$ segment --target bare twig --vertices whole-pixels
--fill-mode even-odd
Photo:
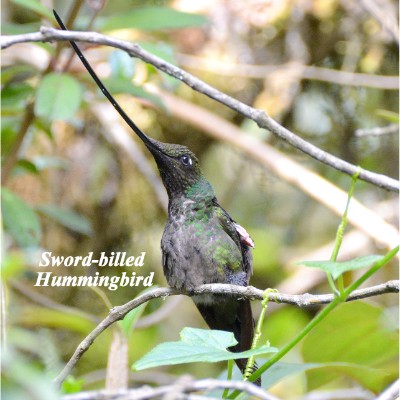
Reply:
[[[218,60],[209,59],[202,57],[194,56],[183,54],[178,54],[178,60],[180,64],[191,69],[204,70],[215,74],[229,76],[244,76],[242,77],[265,79],[270,74],[278,70],[295,69],[300,79],[314,80],[333,83],[341,85],[376,88],[380,89],[395,90],[399,90],[399,80],[397,76],[386,76],[361,73],[357,73],[314,66],[304,65],[297,62],[291,62],[279,65],[259,65],[237,64],[231,64]]]
[[[64,381],[81,357],[87,351],[94,341],[104,330],[117,321],[123,319],[128,312],[142,304],[152,299],[159,298],[165,298],[172,295],[185,294],[174,289],[168,288],[156,288],[141,295],[127,303],[113,308],[105,319],[100,322],[96,327],[78,346],[73,355],[59,375],[55,379],[55,384],[60,385]],[[260,300],[264,299],[264,291],[251,286],[245,287],[223,284],[209,284],[199,286],[189,295],[195,295],[207,293],[222,294],[235,296],[252,300]],[[317,295],[306,294],[298,295],[290,295],[278,293],[268,293],[270,301],[295,305],[303,308],[325,304],[332,302],[334,298],[333,294]],[[346,300],[351,301],[383,294],[388,293],[399,293],[399,281],[389,281],[383,284],[354,291]]]
[[[138,58],[177,79],[185,83],[193,89],[202,93],[215,100],[240,113],[244,116],[256,122],[260,128],[267,129],[286,142],[317,160],[349,175],[353,175],[358,171],[358,167],[343,160],[313,145],[282,126],[270,117],[264,111],[255,109],[221,92],[185,71],[146,51],[136,44],[116,39],[94,32],[84,32],[62,31],[42,26],[40,32],[22,35],[6,36],[1,36],[1,48],[3,49],[18,43],[29,42],[46,42],[54,40],[60,41],[65,40],[82,41],[111,46],[125,51],[132,56]],[[381,174],[363,169],[358,177],[379,187],[398,192],[400,187],[399,181]]]
[[[370,136],[378,136],[397,133],[399,130],[399,125],[397,124],[389,124],[389,125],[382,127],[377,127],[366,129],[357,129],[355,132],[355,136],[359,137]]]
[[[400,385],[400,381],[399,379],[394,382],[380,394],[377,398],[377,400],[395,400],[399,398]]]
[[[250,382],[240,381],[225,381],[213,379],[207,379],[195,381],[186,376],[186,380],[180,379],[173,384],[154,388],[148,386],[137,389],[110,391],[103,390],[77,393],[63,396],[61,400],[98,400],[107,399],[139,400],[152,399],[161,397],[165,399],[167,398],[180,399],[204,399],[205,397],[201,396],[191,397],[181,397],[182,395],[200,391],[209,392],[218,389],[227,389],[238,390],[249,394],[260,400],[279,400],[275,397]],[[167,397],[170,393],[174,393],[174,397]]]

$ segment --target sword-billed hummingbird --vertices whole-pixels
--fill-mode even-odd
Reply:
[[[168,211],[168,219],[161,240],[163,270],[168,283],[173,288],[190,292],[199,285],[213,283],[224,283],[247,286],[252,272],[252,260],[251,249],[255,245],[243,227],[236,223],[218,203],[213,188],[203,175],[197,158],[186,146],[163,143],[149,137],[141,131],[122,109],[97,76],[75,42],[69,41],[86,68],[101,90],[121,116],[139,137],[154,157],[169,198]],[[230,348],[233,352],[241,352],[251,348],[254,332],[254,322],[249,300],[221,294],[201,294],[192,297],[202,316],[210,328],[233,332],[238,344]],[[236,359],[236,363],[241,371],[245,372],[247,359]],[[62,30],[67,30],[57,13],[53,12]],[[256,383],[261,384],[259,379]]]

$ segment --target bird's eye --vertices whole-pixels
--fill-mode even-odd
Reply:
[[[187,166],[191,166],[192,165],[192,161],[191,157],[187,155],[182,155],[180,159],[183,165]]]

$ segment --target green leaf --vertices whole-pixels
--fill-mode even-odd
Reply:
[[[2,34],[7,35],[14,35],[35,32],[39,31],[40,27],[40,22],[35,22],[23,24],[7,22],[2,22],[1,26],[1,30]]]
[[[361,367],[355,368],[350,365],[331,365],[330,369],[326,368],[322,371],[313,371],[308,373],[310,389],[315,389],[343,375],[348,376],[356,380],[369,389],[375,391],[381,391],[398,373],[398,333],[386,327],[384,323],[386,317],[384,308],[361,302],[344,303],[334,310],[305,338],[302,349],[303,358],[305,362],[327,363],[345,363],[356,364]],[[368,369],[380,369],[378,373]]]
[[[388,110],[380,109],[375,113],[379,116],[389,121],[390,122],[398,124],[400,122],[400,118],[399,113],[393,112]]]
[[[7,84],[13,79],[20,80],[23,78],[25,79],[32,76],[36,74],[36,71],[33,66],[29,65],[13,65],[3,69],[0,74],[1,76],[1,82],[3,87]]]
[[[2,112],[8,108],[13,108],[18,110],[25,109],[27,100],[30,96],[34,94],[34,89],[28,84],[23,82],[19,82],[8,85],[2,90],[1,95],[1,100]]]
[[[360,257],[350,260],[341,262],[325,261],[303,261],[296,264],[298,264],[310,267],[319,268],[331,274],[334,279],[336,279],[345,272],[368,267],[372,266],[375,263],[383,258],[383,256],[377,255],[369,255]]]
[[[37,205],[36,208],[37,210],[65,227],[74,231],[88,236],[92,235],[93,231],[89,220],[80,214],[73,211],[49,204]]]
[[[80,105],[82,94],[81,88],[77,80],[70,76],[71,75],[56,73],[50,73],[44,77],[39,86],[36,93],[35,112],[37,116],[46,118],[52,121],[55,120],[69,120],[74,116]]]
[[[111,93],[115,94],[120,93],[124,93],[131,94],[132,96],[148,100],[152,103],[165,110],[165,106],[158,96],[152,94],[147,92],[140,87],[133,84],[130,80],[114,78],[110,78],[103,81],[105,85]]]
[[[20,197],[3,187],[1,195],[2,203],[2,213],[5,230],[12,236],[19,246],[24,247],[35,247],[39,245],[41,234],[41,228],[39,220],[36,214]]]
[[[33,174],[38,174],[38,170],[35,165],[35,164],[30,161],[31,160],[23,159],[19,159],[17,163],[16,164],[15,169],[18,173],[18,171],[25,172],[29,172]]]
[[[177,61],[175,57],[175,52],[172,46],[166,43],[159,43],[141,42],[140,45],[144,50],[161,58],[167,62],[171,64],[176,65]],[[173,90],[178,87],[181,83],[180,81],[157,69],[153,66],[149,64],[146,65],[150,73],[158,74],[169,89]]]
[[[175,10],[171,8],[161,7],[148,7],[144,8],[139,8],[115,15],[107,19],[101,27],[102,30],[108,30],[134,28],[144,30],[151,30],[172,29],[201,26],[207,23],[207,19],[203,16],[195,14],[186,13]]]
[[[132,79],[134,74],[134,61],[125,51],[119,50],[114,50],[109,57],[112,75],[115,78],[123,79],[128,80]]]
[[[134,326],[143,313],[148,303],[147,301],[146,303],[142,304],[129,312],[124,318],[121,322],[120,320],[119,323],[122,329],[126,336],[126,338],[130,336],[134,328]],[[146,289],[141,292],[140,292],[138,296],[145,293],[151,289]],[[151,290],[155,289],[158,286],[154,285],[156,286],[152,286]]]
[[[84,387],[85,380],[81,378],[79,379],[76,378],[70,375],[66,378],[62,384],[61,389],[62,393],[65,394],[77,393],[83,390],[83,385]]]
[[[157,366],[166,365],[173,365],[185,363],[200,362],[216,362],[248,357],[254,355],[276,352],[278,349],[268,346],[263,346],[256,349],[238,353],[232,353],[226,349],[238,343],[235,339],[233,333],[229,332],[214,330],[207,330],[191,328],[184,328],[181,332],[181,341],[163,343],[157,346],[138,361],[133,364],[132,368],[135,370],[140,370]]]
[[[38,0],[11,0],[11,2],[18,5],[28,9],[40,15],[41,16],[45,17],[52,21],[54,20],[54,17],[51,11],[51,10],[46,7]]]

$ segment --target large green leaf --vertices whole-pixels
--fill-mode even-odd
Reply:
[[[144,30],[174,29],[179,28],[200,26],[206,23],[207,19],[203,16],[199,15],[181,12],[171,8],[161,7],[148,7],[144,8],[139,8],[115,15],[107,19],[101,27],[102,30],[110,30],[130,28],[134,28]]]
[[[372,266],[375,263],[383,258],[383,256],[377,255],[370,255],[366,256],[360,257],[350,260],[341,262],[327,261],[304,261],[297,263],[309,267],[319,268],[325,271],[330,273],[334,279],[336,279],[345,272],[368,267]]]
[[[80,105],[82,94],[81,88],[77,80],[70,76],[71,75],[56,73],[50,73],[44,77],[39,86],[36,93],[35,112],[37,116],[46,118],[52,121],[55,120],[69,120],[74,116]]]
[[[10,234],[21,247],[35,247],[39,245],[41,234],[41,229],[40,222],[35,212],[18,196],[5,188],[2,188],[1,196],[2,202],[2,213],[5,230]]]
[[[93,232],[90,221],[86,218],[80,214],[68,209],[63,208],[49,204],[37,205],[36,209],[40,212],[54,220],[67,228],[79,233],[90,236]]]
[[[200,362],[216,362],[236,359],[241,358],[248,358],[249,356],[276,352],[278,349],[268,346],[263,346],[256,349],[238,353],[234,353],[227,350],[227,348],[237,344],[236,340],[233,333],[224,331],[189,328],[185,328],[180,332],[181,341],[163,343],[157,346],[142,358],[133,364],[132,368],[135,370],[140,370],[157,366],[166,365],[173,365],[185,363]]]
[[[46,7],[38,0],[11,0],[13,3],[28,9],[31,11],[35,12],[41,16],[42,16],[46,17],[51,20],[55,20],[51,10]]]
[[[380,368],[380,374],[365,370],[338,365],[322,371],[313,371],[308,373],[310,389],[315,389],[341,376],[345,376],[353,378],[369,389],[375,391],[383,389],[398,373],[398,334],[393,327],[385,326],[386,317],[385,310],[377,306],[361,302],[354,302],[341,305],[330,314],[305,338],[302,349],[303,357],[305,362],[327,363],[346,363],[357,364],[367,368]]]

